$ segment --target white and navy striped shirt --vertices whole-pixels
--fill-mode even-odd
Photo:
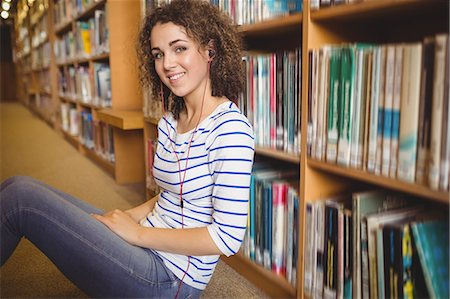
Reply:
[[[189,228],[206,226],[211,237],[224,255],[229,256],[237,252],[242,242],[247,224],[250,176],[254,157],[254,139],[253,130],[247,119],[233,102],[228,101],[219,105],[212,114],[200,123],[197,130],[180,134],[176,134],[177,122],[169,112],[158,123],[158,144],[154,160],[153,174],[156,181],[162,190],[154,210],[140,223],[148,227],[171,228],[182,228],[182,217],[180,201],[180,172],[176,156],[173,152],[174,147],[180,160],[181,182],[184,176],[183,193],[184,228]],[[207,256],[191,256],[189,268],[183,282],[198,289],[204,289],[209,282],[219,258],[218,254]],[[156,251],[171,271],[181,279],[187,268],[188,256]],[[193,138],[190,148],[187,168],[186,163],[188,146],[193,133]]]

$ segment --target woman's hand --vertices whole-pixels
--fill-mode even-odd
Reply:
[[[137,245],[138,235],[142,227],[127,213],[120,210],[116,209],[106,213],[104,215],[92,214],[92,216],[104,224],[110,229],[126,241],[134,245]]]

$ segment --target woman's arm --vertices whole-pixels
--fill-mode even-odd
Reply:
[[[155,204],[159,196],[159,193],[158,195],[140,205],[130,209],[124,211],[134,220],[137,223],[145,217],[152,211]]]
[[[144,227],[140,225],[131,217],[129,213],[119,210],[115,210],[102,215],[92,215],[97,219],[106,225],[114,232],[131,244],[138,246],[177,254],[190,255],[218,255],[222,254],[211,237],[206,227],[196,228],[176,229],[154,228]],[[142,211],[146,209],[147,205],[143,204],[134,211],[136,215],[140,213],[142,206]]]

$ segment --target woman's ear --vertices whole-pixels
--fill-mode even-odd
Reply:
[[[208,53],[209,61],[212,61],[214,58],[216,54],[214,41],[212,40],[211,39],[208,43],[207,49],[208,47]]]

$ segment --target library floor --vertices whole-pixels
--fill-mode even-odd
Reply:
[[[144,198],[143,186],[139,185],[122,186],[115,184],[113,178],[88,159],[82,155],[43,121],[22,105],[17,103],[0,103],[0,181],[12,175],[26,175],[34,177],[93,204],[105,210],[110,210],[114,208],[124,209],[141,203]],[[22,240],[12,257],[8,261],[0,270],[0,298],[86,298],[88,297],[63,276],[53,264],[28,241]],[[221,261],[218,266],[210,283],[203,294],[202,298],[266,298],[265,294]]]

